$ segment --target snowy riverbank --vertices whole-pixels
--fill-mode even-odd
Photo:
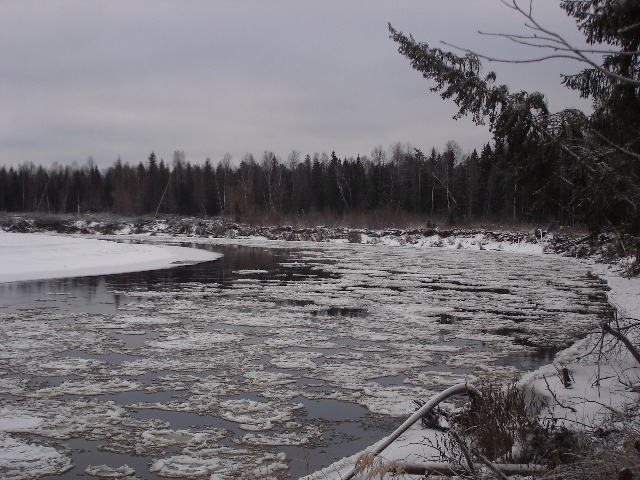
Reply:
[[[46,234],[23,234],[0,231],[0,282],[8,282],[121,273],[169,268],[181,263],[192,263],[215,260],[221,255],[203,250],[173,246],[121,243],[92,239]]]

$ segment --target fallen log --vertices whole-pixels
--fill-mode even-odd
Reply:
[[[422,463],[404,462],[395,462],[394,467],[398,470],[410,475],[430,475],[435,474],[449,476],[464,474],[469,472],[468,467],[451,463],[443,462],[426,462]],[[545,466],[532,464],[496,464],[491,464],[506,475],[526,475],[546,472],[547,470]],[[476,471],[486,466],[484,463],[474,463],[473,466]]]
[[[410,427],[433,409],[440,403],[450,397],[457,395],[472,393],[481,396],[479,392],[473,385],[461,383],[453,386],[434,396],[412,415],[399,427],[387,437],[373,447],[367,449],[363,455],[371,455],[376,456],[380,453]],[[341,479],[343,480],[351,480],[358,472],[358,463]]]

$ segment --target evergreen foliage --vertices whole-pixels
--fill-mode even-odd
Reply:
[[[442,153],[433,148],[427,158],[423,152],[408,145],[396,143],[386,152],[377,146],[371,157],[365,155],[340,159],[335,153],[306,155],[303,160],[297,152],[284,161],[272,152],[265,152],[259,164],[249,153],[235,166],[228,156],[216,165],[208,158],[203,164],[192,164],[181,151],[175,151],[171,169],[152,152],[146,161],[133,166],[118,159],[112,166],[101,171],[89,160],[85,166],[54,166],[47,169],[30,164],[0,168],[0,211],[19,212],[75,213],[108,212],[124,215],[175,214],[208,216],[223,215],[250,222],[267,215],[331,214],[338,217],[369,212],[384,213],[387,219],[406,213],[449,223],[465,220],[572,223],[566,201],[559,210],[553,203],[550,209],[536,203],[525,188],[514,189],[512,175],[501,160],[504,154],[502,147],[493,148],[487,143],[479,153],[462,154],[456,142],[449,142]]]
[[[495,72],[482,76],[481,58],[471,51],[461,56],[418,42],[389,26],[391,37],[399,46],[399,52],[410,60],[411,66],[435,83],[431,91],[439,92],[442,98],[453,100],[459,109],[456,118],[469,115],[478,125],[488,121],[496,147],[493,157],[501,162],[501,172],[506,175],[502,187],[526,189],[525,197],[532,199],[532,210],[549,209],[555,203],[560,209],[565,208],[593,231],[609,228],[619,229],[633,235],[640,235],[640,66],[640,3],[629,0],[570,0],[561,3],[562,8],[574,18],[589,43],[599,47],[591,51],[578,50],[564,45],[555,34],[542,30],[554,49],[586,63],[589,67],[576,75],[563,77],[564,84],[593,100],[595,111],[590,115],[570,109],[555,113],[550,112],[543,94],[523,92],[512,93],[506,85],[497,85]],[[595,63],[587,54],[604,54],[601,63]],[[485,177],[484,188],[491,189],[491,179]]]

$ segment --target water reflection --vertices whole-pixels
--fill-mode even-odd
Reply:
[[[95,276],[93,277],[80,277],[61,279],[54,279],[20,282],[0,283],[0,293],[1,303],[0,312],[7,313],[34,309],[55,311],[56,313],[85,312],[93,314],[104,314],[116,311],[124,299],[121,294],[110,291],[109,276]]]
[[[553,363],[556,354],[566,347],[549,347],[547,348],[537,348],[533,353],[525,353],[511,354],[501,358],[496,361],[497,365],[513,366],[523,371],[530,371],[539,368],[540,366]]]
[[[115,313],[131,304],[139,303],[140,299],[124,296],[123,291],[153,291],[174,290],[176,285],[198,283],[207,285],[216,284],[223,288],[229,288],[240,278],[268,282],[272,281],[285,282],[298,281],[310,278],[338,278],[335,274],[307,264],[289,264],[282,266],[291,258],[291,251],[282,249],[268,249],[255,247],[207,245],[191,243],[184,243],[183,245],[222,254],[221,258],[213,261],[179,266],[166,269],[118,274],[4,283],[0,283],[0,312],[5,313],[36,309],[67,313],[85,312],[91,314],[104,314]],[[260,271],[264,273],[246,274],[252,271]]]
[[[222,288],[230,288],[239,278],[257,280],[263,282],[274,281],[292,281],[310,278],[336,278],[335,275],[309,265],[301,264],[282,266],[291,258],[291,251],[282,249],[270,249],[232,245],[225,246],[193,243],[183,243],[182,246],[203,249],[211,252],[224,254],[221,258],[210,262],[205,262],[193,265],[185,265],[170,269],[122,274],[108,276],[113,288],[126,290],[144,287],[153,290],[173,289],[176,284],[187,283],[218,284]]]

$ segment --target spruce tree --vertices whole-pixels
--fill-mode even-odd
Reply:
[[[589,1],[565,1],[560,5],[574,19],[589,43],[595,46],[592,52],[558,44],[559,52],[585,62],[588,67],[577,75],[564,77],[564,84],[594,101],[595,112],[589,115],[574,108],[551,114],[543,93],[511,92],[508,86],[496,84],[496,75],[493,71],[483,76],[481,57],[472,51],[460,56],[419,42],[389,26],[391,37],[399,46],[399,52],[410,60],[412,67],[433,82],[432,91],[439,92],[442,98],[453,100],[458,108],[457,118],[468,115],[478,124],[489,123],[496,145],[500,144],[502,161],[513,168],[517,182],[535,192],[555,195],[551,202],[561,201],[560,194],[570,197],[567,208],[578,215],[580,220],[594,232],[609,228],[636,236],[640,235],[640,117],[640,3],[628,0],[593,0]],[[598,63],[590,59],[601,50],[607,52]],[[530,20],[525,11],[519,10]],[[495,211],[493,206],[485,210]]]

